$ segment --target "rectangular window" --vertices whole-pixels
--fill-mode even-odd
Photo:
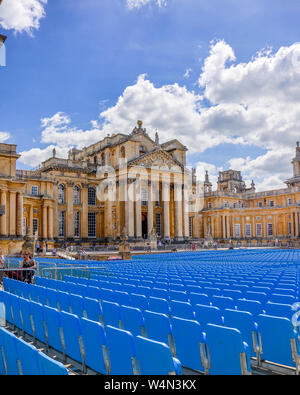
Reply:
[[[59,211],[59,237],[64,237],[65,235],[65,212],[63,211]]]
[[[245,227],[245,236],[247,237],[251,237],[251,224],[246,224]]]
[[[293,199],[289,198],[287,200],[287,205],[291,205],[292,204],[292,200]]]
[[[240,237],[241,236],[240,231],[240,224],[235,224],[235,235],[236,237]]]
[[[211,209],[212,207],[212,206],[211,202],[208,202],[208,209]]]
[[[37,196],[39,194],[39,190],[38,186],[32,186],[32,190],[31,194],[35,196]]]
[[[162,214],[158,213],[156,215],[156,230],[157,236],[161,237],[161,215]]]
[[[256,226],[256,236],[258,237],[262,237],[262,225],[261,223],[257,223]]]
[[[147,205],[148,197],[147,190],[146,188],[142,188],[141,191],[141,203],[144,207],[145,206]]]
[[[288,222],[288,235],[291,235],[292,233],[292,226],[291,222]]]
[[[267,228],[267,235],[269,236],[273,236],[273,225],[272,223],[268,223]]]
[[[77,210],[75,213],[74,211],[74,237],[80,237],[80,214]]]
[[[193,235],[193,218],[191,217],[189,217],[189,237],[192,237]]]
[[[91,238],[96,238],[96,213],[94,212],[89,212],[88,215],[88,237]]]
[[[262,202],[258,202],[258,207],[262,207]]]
[[[33,235],[37,234],[38,236],[38,219],[34,218],[33,221]]]
[[[272,207],[274,207],[274,201],[270,200],[269,202],[269,206]]]

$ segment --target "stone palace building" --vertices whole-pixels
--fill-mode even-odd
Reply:
[[[69,152],[68,159],[57,158],[55,150],[52,157],[44,162],[35,171],[16,170],[16,162],[19,157],[15,145],[0,143],[0,245],[4,253],[20,252],[26,235],[47,242],[49,248],[60,245],[66,241],[72,245],[95,245],[118,241],[125,231],[130,242],[140,243],[154,236],[176,242],[205,239],[224,241],[254,242],[277,239],[284,240],[299,238],[300,178],[300,148],[298,142],[293,162],[293,177],[286,181],[286,187],[282,189],[256,193],[254,182],[247,189],[239,171],[230,170],[219,173],[217,190],[213,191],[207,172],[204,182],[197,182],[194,171],[186,169],[186,156],[187,148],[175,139],[160,144],[158,134],[153,141],[139,122],[129,135],[119,133],[109,135],[102,140],[81,150],[73,149]]]

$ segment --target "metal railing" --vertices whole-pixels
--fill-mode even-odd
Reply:
[[[39,270],[39,276],[42,277],[51,278],[56,280],[60,280],[62,281],[65,275],[76,277],[91,279],[91,271],[95,271],[100,272],[104,269],[106,278],[110,276],[109,268],[105,267],[101,267],[97,266],[98,267],[78,266],[69,266],[67,267],[63,266],[65,267],[60,267],[48,268],[44,267]]]

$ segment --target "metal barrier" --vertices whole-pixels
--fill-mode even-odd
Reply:
[[[33,277],[37,274],[37,270],[33,268],[2,268],[4,269],[0,269],[0,276],[2,277],[6,277],[21,281],[27,282],[31,282]]]
[[[98,272],[100,270],[104,269],[106,272],[105,276],[109,277],[110,273],[107,267],[94,267],[84,266],[86,267],[80,266],[72,266],[68,265],[68,267],[42,268],[39,270],[39,274],[41,277],[45,277],[54,279],[59,280],[63,280],[64,275],[69,275],[73,277],[81,277],[85,278],[90,279],[90,271],[93,270]]]

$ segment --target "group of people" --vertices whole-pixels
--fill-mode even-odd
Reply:
[[[13,270],[8,268],[4,255],[0,247],[0,283],[2,284],[3,275],[12,278],[29,283],[34,283],[34,278],[35,270],[37,267],[36,262],[33,257],[29,250],[24,251],[23,256],[23,260],[21,265],[19,269],[25,269],[23,270]]]

